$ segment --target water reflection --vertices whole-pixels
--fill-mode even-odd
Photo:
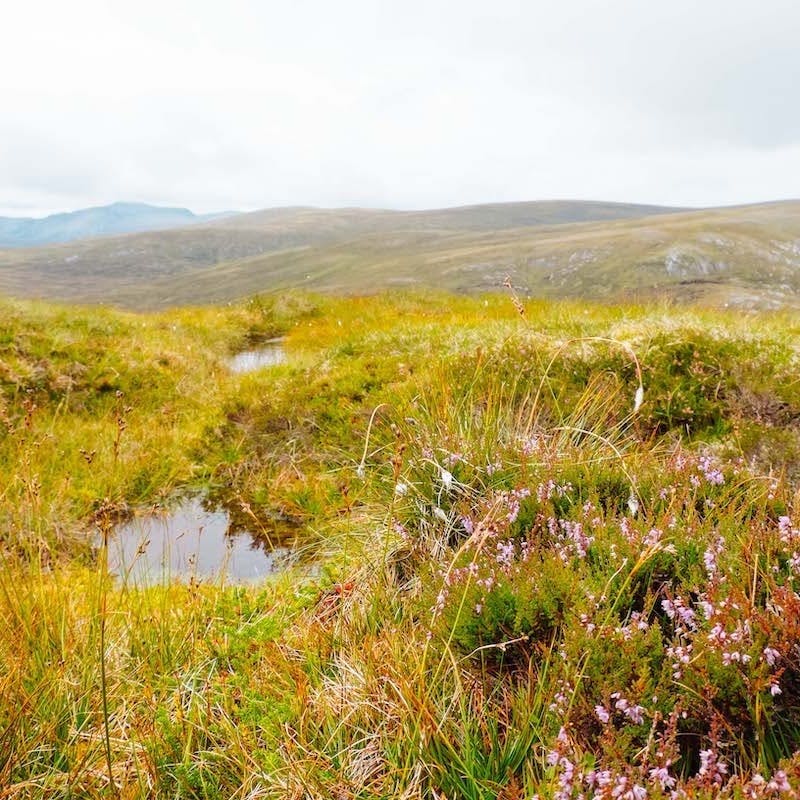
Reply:
[[[286,362],[286,354],[282,346],[283,338],[277,338],[265,342],[257,348],[237,353],[227,362],[231,371],[238,373],[246,373],[266,367],[275,366]]]
[[[108,568],[123,582],[139,585],[168,582],[172,580],[224,580],[229,583],[245,583],[259,581],[285,567],[289,561],[287,548],[270,549],[265,542],[246,532],[231,533],[230,517],[225,511],[205,509],[199,497],[186,500],[166,514],[153,514],[137,517],[116,527],[108,543]]]

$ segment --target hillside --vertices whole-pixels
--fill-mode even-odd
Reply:
[[[667,295],[674,298],[748,307],[795,306],[800,288],[800,201],[693,211],[594,203],[519,203],[412,212],[353,209],[331,210],[300,208],[261,211],[195,227],[0,253],[0,291],[13,295],[108,303],[137,308],[229,301],[255,293],[296,287],[333,292],[361,293],[399,286],[431,287],[467,293],[497,290],[508,274],[522,293],[543,297],[638,298]]]
[[[159,207],[141,203],[129,203],[117,202],[109,205],[89,208],[37,218],[0,217],[0,247],[28,247],[65,242],[92,237],[171,228],[188,225],[208,219],[216,215],[199,216],[184,208]]]

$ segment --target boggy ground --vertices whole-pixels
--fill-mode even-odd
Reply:
[[[400,294],[342,299],[295,295],[149,316],[3,301],[0,315],[0,797],[445,798],[789,796],[798,787],[800,734],[800,517],[795,494],[800,460],[797,318],[740,316],[689,309],[519,302],[513,295],[474,299]],[[91,545],[93,535],[131,511],[197,489],[267,531],[290,529],[297,547],[321,565],[313,578],[301,567],[261,586],[235,587],[223,582],[119,589]],[[283,334],[289,363],[242,377],[224,367],[232,351]]]

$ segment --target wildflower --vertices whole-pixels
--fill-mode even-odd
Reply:
[[[662,536],[662,532],[657,528],[652,528],[644,539],[644,544],[649,547],[657,545],[660,540]]]
[[[710,457],[704,456],[699,459],[698,465],[698,469],[709,484],[714,485],[722,485],[725,481],[724,476],[720,469],[714,466]]]
[[[529,457],[536,453],[541,447],[542,443],[539,437],[534,435],[529,437],[523,438],[520,441],[521,452],[525,457]]]
[[[502,469],[502,465],[500,461],[491,462],[487,463],[486,470],[486,475],[491,476],[496,472]]]
[[[600,705],[596,705],[594,710],[597,717],[599,721],[603,724],[608,724],[610,720],[610,713],[604,706]]]
[[[515,556],[515,546],[513,541],[501,541],[497,543],[497,549],[496,560],[499,565],[506,567],[511,565]]]
[[[778,770],[773,775],[767,786],[769,790],[781,793],[788,793],[792,791],[791,787],[788,781],[787,776],[784,770]]]
[[[698,773],[700,777],[705,779],[718,786],[722,785],[724,778],[728,771],[727,765],[723,761],[719,760],[717,754],[712,748],[700,751],[701,766]]]
[[[639,705],[627,707],[624,712],[625,716],[634,724],[642,724],[644,720],[644,716],[643,716],[645,709]]]
[[[770,647],[766,647],[763,651],[763,657],[769,666],[774,666],[780,655],[779,651],[775,649]]]
[[[724,541],[720,536],[714,545],[707,548],[704,554],[704,564],[709,578],[713,577],[717,571],[717,557],[722,551],[724,547]]]
[[[662,766],[663,767],[652,768],[649,772],[649,776],[651,781],[659,783],[662,790],[672,789],[676,783],[676,779],[670,775],[666,767]]]
[[[408,531],[403,524],[396,520],[392,523],[392,527],[396,534],[398,534],[402,539],[407,541],[410,537]]]
[[[706,620],[710,620],[716,614],[716,610],[712,603],[705,599],[701,599],[698,604],[702,610]]]
[[[620,711],[624,712],[629,708],[629,704],[628,700],[623,697],[617,691],[611,695],[612,699],[616,699],[615,708]]]
[[[398,482],[395,486],[394,492],[397,497],[401,497],[405,496],[408,492],[408,485],[402,482]]]
[[[745,796],[751,798],[758,798],[763,796],[766,780],[758,773],[754,773],[752,777],[744,789]]]
[[[710,643],[715,644],[722,645],[727,638],[727,634],[724,630],[722,624],[718,622],[712,627],[707,636]]]

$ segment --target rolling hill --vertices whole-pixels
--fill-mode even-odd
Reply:
[[[143,231],[158,230],[184,226],[214,218],[219,215],[196,215],[187,209],[162,207],[138,203],[125,203],[119,202],[104,206],[82,209],[76,211],[51,215],[43,218],[0,217],[0,248],[17,247],[28,247],[65,242],[92,237]]]
[[[638,298],[666,295],[678,299],[747,307],[800,306],[800,201],[690,211],[646,206],[561,201],[553,202],[499,204],[426,211],[290,208],[267,210],[185,228],[76,242],[51,247],[0,252],[0,291],[11,295],[119,305],[136,308],[228,301],[255,293],[299,287],[330,292],[363,293],[393,287],[434,287],[469,293],[500,289],[507,274],[523,293],[545,297]]]

